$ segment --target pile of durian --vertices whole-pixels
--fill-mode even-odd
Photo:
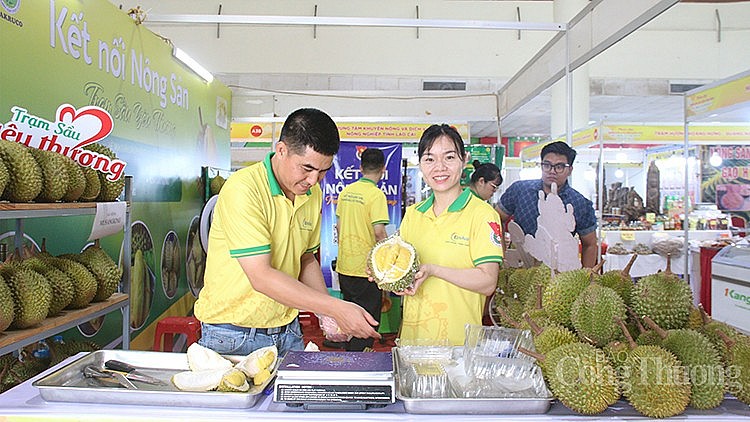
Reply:
[[[105,174],[88,167],[83,167],[70,158],[60,153],[28,147],[16,142],[0,139],[0,198],[15,203],[38,202],[42,203],[79,201],[84,202],[96,201],[101,202],[116,201],[124,188],[124,176],[115,181],[108,180]],[[103,145],[94,142],[82,148],[105,155],[113,159],[117,158],[115,152]]]
[[[271,372],[275,365],[278,355],[277,346],[268,346],[255,351],[235,363],[216,352],[197,343],[193,343],[188,347],[187,354],[188,365],[190,370],[177,373],[172,377],[172,383],[179,389],[185,391],[210,391],[233,392],[246,392],[250,390],[250,383],[256,386],[260,386],[271,378]]]
[[[46,318],[60,314],[63,310],[84,308],[91,302],[105,301],[117,290],[123,272],[97,242],[79,254],[65,254],[54,256],[47,252],[45,242],[42,243],[42,249],[39,253],[28,249],[11,254],[8,260],[0,265],[0,332],[9,329],[23,329],[35,326]]]
[[[628,273],[637,255],[633,256],[625,269],[600,273],[602,262],[596,269],[579,269],[555,274],[547,265],[523,269],[501,268],[497,291],[493,298],[493,311],[497,313],[502,325],[532,330],[535,351],[521,350],[536,358],[551,391],[560,402],[575,412],[588,415],[599,414],[623,397],[639,412],[648,417],[661,418],[682,414],[688,406],[703,410],[719,407],[728,391],[745,404],[750,404],[750,338],[726,324],[712,320],[701,308],[693,306],[691,289],[687,283],[671,272],[669,257],[666,269],[634,281]]]

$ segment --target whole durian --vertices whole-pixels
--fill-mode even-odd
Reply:
[[[550,388],[555,397],[567,407],[576,412],[587,415],[593,415],[601,413],[618,400],[620,396],[619,384],[613,368],[603,351],[588,344],[576,342],[563,345],[550,351],[546,356],[519,347],[519,350],[536,358],[540,365]]]
[[[0,139],[0,158],[6,165],[10,178],[8,184],[3,193],[3,198],[13,202],[19,203],[32,201],[39,194],[42,189],[42,171],[31,153],[29,148],[15,142]]]
[[[42,259],[67,275],[73,282],[73,297],[66,309],[79,309],[88,306],[97,292],[98,284],[96,279],[92,273],[83,265],[75,261],[52,256],[48,254],[41,254]]]
[[[21,264],[42,275],[49,281],[52,291],[52,296],[47,316],[49,317],[56,315],[64,309],[69,306],[73,298],[74,292],[73,280],[67,275],[39,257],[34,256],[26,259]]]
[[[97,201],[108,202],[117,200],[124,188],[125,180],[124,175],[114,181],[108,179],[106,174],[102,172],[97,172],[101,183],[101,189],[96,199]],[[117,157],[115,153],[109,148],[99,143],[93,143],[85,146],[83,148],[106,156],[112,159],[116,159]]]
[[[4,279],[0,275],[0,332],[1,332],[8,328],[13,322],[15,314],[15,305],[11,291]]]
[[[24,329],[35,325],[44,320],[47,316],[52,298],[52,288],[48,280],[44,278],[41,274],[24,267],[20,263],[11,262],[3,265],[0,269],[0,274],[7,282],[14,300],[15,306],[15,316],[10,328],[15,328]]]
[[[719,330],[718,335],[725,343],[726,354],[725,358],[727,373],[727,386],[730,393],[734,395],[737,399],[746,404],[750,404],[750,338],[743,336],[735,338],[731,338]]]
[[[42,176],[42,189],[35,199],[36,202],[57,202],[67,193],[69,186],[69,181],[67,168],[65,162],[66,157],[56,152],[32,148],[29,149],[41,170]]]
[[[611,342],[621,338],[620,328],[612,322],[616,319],[626,319],[626,307],[621,297],[611,288],[592,282],[575,300],[571,308],[571,320],[576,332],[580,338],[598,347],[602,347]]]
[[[82,253],[77,255],[73,254],[63,256],[77,261],[85,265],[88,270],[96,277],[98,285],[97,292],[92,300],[94,302],[104,301],[110,297],[118,288],[122,275],[122,271],[118,266],[99,245],[98,239],[95,244],[85,249]]]
[[[621,382],[623,394],[631,405],[641,413],[648,417],[657,418],[671,417],[682,413],[689,404],[691,396],[691,385],[686,368],[673,354],[660,346],[648,345],[637,345],[629,333],[622,320],[617,320],[620,326],[629,346],[624,362],[618,367],[618,372]]]
[[[641,317],[648,316],[658,325],[664,329],[680,329],[686,327],[692,305],[692,293],[690,287],[686,281],[679,278],[671,272],[671,261],[668,256],[666,270],[644,277],[637,282],[633,291],[632,300],[632,308]]]
[[[546,287],[543,293],[543,306],[552,320],[562,325],[574,329],[570,316],[573,303],[581,292],[582,292],[591,284],[591,278],[595,276],[593,271],[585,268],[567,271],[557,274],[551,282]]]
[[[675,355],[685,366],[689,374],[692,390],[690,405],[697,409],[711,409],[720,405],[724,397],[725,387],[725,375],[723,366],[718,352],[711,342],[703,335],[696,331],[688,329],[678,329],[666,331],[660,327],[649,317],[643,318],[650,327],[660,335],[662,339],[661,346]]]

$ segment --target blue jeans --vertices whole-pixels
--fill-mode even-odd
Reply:
[[[201,323],[202,335],[198,343],[203,346],[213,350],[220,354],[235,355],[246,355],[260,348],[273,345],[277,346],[280,357],[284,356],[288,350],[304,350],[303,337],[298,319],[296,318],[286,326],[274,328],[251,328],[241,327],[229,324],[215,324]]]

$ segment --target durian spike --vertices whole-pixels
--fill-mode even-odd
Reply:
[[[698,305],[699,312],[700,311],[703,322],[704,326],[705,325],[711,322],[712,318],[708,315],[703,306],[701,302]]]
[[[523,347],[518,346],[517,350],[529,356],[534,357],[537,361],[542,362],[546,361],[545,360],[545,356],[534,351],[529,350]]]
[[[623,277],[627,277],[628,279],[632,279],[630,272],[633,265],[638,256],[638,254],[633,254],[628,263],[623,269],[621,273]]]
[[[724,332],[720,330],[716,330],[716,332],[721,338],[724,342],[726,344],[727,348],[730,348],[736,344],[736,340],[735,340],[731,338]]]
[[[529,313],[524,312],[523,315],[524,318],[529,325],[534,336],[537,336],[543,332],[543,329],[539,327],[539,325],[527,314]]]
[[[520,324],[516,321],[500,306],[495,306],[496,309],[502,318],[509,324],[514,328],[520,328]]]
[[[656,331],[659,336],[663,339],[664,339],[668,336],[668,332],[662,328],[657,325],[650,317],[646,316],[642,317],[648,326],[649,325],[652,329]]]
[[[624,336],[628,342],[629,346],[631,350],[637,347],[637,345],[635,341],[632,337],[629,331],[620,317],[615,317],[615,321],[620,327],[622,331]]]

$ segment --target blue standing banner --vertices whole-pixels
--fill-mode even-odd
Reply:
[[[401,185],[402,145],[395,143],[361,142],[342,142],[338,153],[334,158],[332,167],[326,174],[321,183],[323,194],[323,202],[321,222],[321,243],[320,254],[322,271],[328,287],[339,288],[332,282],[334,278],[331,267],[331,262],[337,257],[336,206],[341,190],[347,185],[361,179],[360,162],[360,153],[367,148],[377,148],[382,150],[385,156],[386,164],[386,173],[378,185],[385,194],[387,201],[391,228],[399,227],[401,219]]]

